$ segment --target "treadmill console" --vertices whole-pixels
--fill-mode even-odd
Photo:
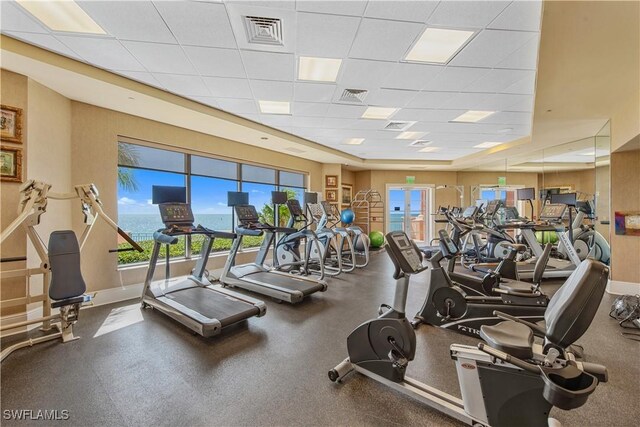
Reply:
[[[241,226],[250,226],[254,224],[260,224],[259,217],[256,208],[252,205],[236,205],[234,208],[239,221]]]
[[[294,217],[302,217],[304,214],[301,206],[299,200],[295,199],[291,199],[286,201],[286,203],[291,215]]]
[[[458,249],[456,245],[452,240],[445,230],[442,229],[438,231],[439,237],[439,245],[442,252],[445,257],[451,257],[458,254]]]
[[[540,220],[548,221],[553,222],[557,222],[561,221],[564,216],[565,212],[568,206],[564,204],[546,204],[543,209],[539,216]]]
[[[168,229],[182,229],[184,230],[193,228],[194,216],[190,204],[186,203],[161,203],[159,206],[161,217],[163,222]]]
[[[488,202],[485,212],[486,216],[490,217],[491,218],[495,215],[498,210],[502,205],[502,201],[500,200],[493,200]]]
[[[320,202],[323,209],[328,219],[332,220],[336,218],[335,217],[332,206],[328,201],[324,200]]]
[[[413,274],[422,271],[424,268],[422,264],[420,253],[416,247],[405,233],[401,231],[394,231],[387,234],[386,237],[387,245],[390,252],[389,254],[392,258],[392,261],[397,261],[396,267],[399,267],[405,274]]]
[[[464,218],[474,218],[478,210],[478,207],[476,206],[469,206],[463,211],[462,216]]]

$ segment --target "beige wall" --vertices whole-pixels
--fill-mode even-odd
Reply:
[[[484,185],[498,185],[498,177],[506,177],[506,185],[521,185],[525,187],[533,187],[538,189],[538,173],[508,172],[458,172],[457,184],[464,186],[464,202],[463,206],[467,206],[473,204],[471,191],[473,186]]]
[[[17,144],[2,142],[2,145],[23,148],[23,177],[27,174],[28,170],[26,163],[28,152],[27,148],[29,137],[28,97],[26,77],[4,70],[0,70],[1,86],[0,96],[2,104],[23,109],[22,144]],[[0,182],[0,227],[4,230],[17,216],[17,210],[20,184],[12,182]],[[18,229],[5,242],[2,246],[1,257],[18,257],[26,255],[26,234],[22,229]],[[4,300],[24,296],[24,290],[25,280],[20,278],[3,279],[0,284],[0,299]],[[0,263],[0,271],[24,268],[26,264],[22,262]],[[24,311],[22,307],[2,309],[2,315],[7,315]]]
[[[596,179],[595,169],[588,169],[586,170],[576,171],[556,172],[546,171],[542,174],[543,184],[546,188],[557,186],[571,186],[574,190],[590,194],[595,194],[595,177]]]
[[[611,202],[612,208],[611,219],[616,211],[640,212],[640,181],[638,171],[640,163],[640,150],[611,153]],[[640,237],[632,236],[616,235],[614,227],[611,234],[612,262],[611,266],[612,280],[640,284]]]

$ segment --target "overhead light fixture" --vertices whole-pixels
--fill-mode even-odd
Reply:
[[[427,28],[406,56],[405,60],[410,61],[421,62],[438,63],[443,64],[448,62],[467,42],[474,35],[474,31],[469,31],[435,28]]]
[[[330,82],[335,82],[341,65],[342,59],[307,57],[299,57],[298,80]]]
[[[596,154],[596,152],[594,151],[589,151],[591,152],[581,153],[580,154],[580,155],[585,156],[595,156]]]
[[[504,143],[498,142],[485,142],[474,146],[474,148],[489,148],[497,146],[502,144]]]
[[[367,119],[387,119],[397,112],[399,108],[379,107],[368,107],[362,116],[362,118]]]
[[[345,139],[343,142],[343,144],[350,145],[360,145],[364,142],[364,138],[348,138],[350,139]]]
[[[505,129],[501,129],[496,132],[498,133],[508,133],[514,130],[512,129],[514,128],[503,128]]]
[[[495,111],[482,111],[470,110],[450,121],[453,122],[477,122],[495,113]]]
[[[290,114],[290,103],[282,101],[272,101],[258,100],[261,112],[265,114],[281,114],[286,115]]]
[[[426,153],[438,151],[441,148],[437,147],[426,147],[419,150],[417,151],[421,152]]]
[[[401,133],[395,138],[398,139],[417,139],[422,138],[425,134],[426,136],[427,132],[418,132],[406,131]]]
[[[17,0],[17,3],[45,25],[54,31],[99,34],[107,34],[78,4],[71,0],[63,1],[49,1]]]

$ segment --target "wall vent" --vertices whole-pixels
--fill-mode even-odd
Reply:
[[[352,103],[357,104],[363,104],[365,98],[368,92],[367,90],[357,89],[345,89],[339,99],[340,102]]]
[[[384,130],[393,131],[403,131],[407,129],[417,122],[413,121],[391,121],[385,126]]]
[[[416,140],[409,144],[409,146],[416,147],[424,147],[429,145],[433,142],[432,141],[424,140]]]
[[[281,46],[284,44],[283,38],[282,23],[279,18],[274,18],[251,16],[244,16],[244,23],[249,44],[257,44]]]

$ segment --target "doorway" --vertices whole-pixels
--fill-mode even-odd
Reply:
[[[386,228],[387,232],[400,230],[403,231],[418,244],[428,244],[433,237],[433,226],[430,213],[433,203],[433,186],[425,185],[399,185],[387,184],[387,200],[388,212],[386,224]]]

